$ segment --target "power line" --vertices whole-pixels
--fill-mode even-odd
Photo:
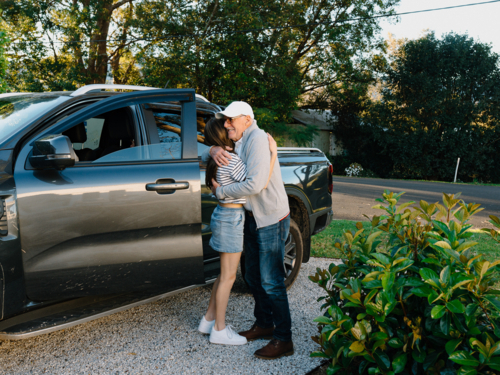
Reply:
[[[500,2],[500,0],[492,0],[478,3],[472,3],[460,5],[437,8],[413,11],[391,14],[384,14],[368,17],[362,17],[343,20],[328,21],[282,26],[275,26],[259,28],[236,30],[231,30],[223,32],[215,32],[206,34],[206,36],[239,34],[244,33],[263,31],[294,29],[313,26],[326,25],[336,23],[343,23],[369,20],[371,19],[386,18],[407,15],[454,9],[459,8],[496,3]],[[149,42],[171,39],[176,39],[200,36],[199,34],[173,34],[162,37],[129,39],[108,39],[81,41],[64,41],[42,42],[39,44],[77,44],[101,42],[127,42],[132,43],[144,41]],[[19,41],[11,44],[36,43],[31,41]]]

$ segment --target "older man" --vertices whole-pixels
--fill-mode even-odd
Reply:
[[[217,118],[224,119],[229,138],[235,141],[235,151],[245,163],[247,167],[247,177],[245,181],[225,186],[214,185],[213,191],[218,199],[246,197],[246,214],[244,238],[245,248],[245,278],[253,294],[255,305],[254,313],[256,320],[250,330],[239,333],[250,341],[258,339],[272,339],[268,344],[254,353],[256,357],[264,359],[274,359],[290,355],[294,353],[291,331],[291,320],[288,299],[284,282],[285,277],[284,264],[285,241],[288,235],[290,226],[290,213],[287,196],[282,179],[278,161],[277,161],[267,188],[264,189],[270,173],[270,154],[267,134],[257,126],[251,106],[244,102],[233,102],[222,112],[216,114]],[[228,164],[229,153],[219,147],[213,147],[202,156],[206,161],[210,155],[219,166]]]

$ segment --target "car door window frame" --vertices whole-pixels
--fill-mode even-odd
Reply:
[[[197,151],[196,106],[194,89],[164,89],[162,90],[154,90],[129,93],[125,93],[107,98],[95,103],[91,104],[79,111],[74,112],[62,120],[42,130],[28,140],[31,146],[35,140],[50,134],[58,134],[80,123],[82,118],[92,118],[117,109],[132,106],[138,107],[143,104],[155,102],[176,101],[180,102],[181,112],[181,159],[177,159],[171,160],[167,159],[131,161],[120,161],[105,163],[92,163],[80,162],[70,168],[92,167],[113,165],[125,165],[158,163],[179,162],[189,162],[198,159]],[[144,126],[149,127],[150,122],[146,116],[146,111],[142,111],[144,118]],[[149,131],[147,135],[150,144],[154,144],[154,139],[150,139],[156,131],[154,132]],[[33,169],[27,160],[25,164],[25,169]],[[137,119],[142,116],[136,116]]]

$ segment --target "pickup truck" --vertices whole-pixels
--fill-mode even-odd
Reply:
[[[205,148],[204,129],[206,121],[222,109],[189,89],[159,89],[121,85],[89,85],[72,92],[0,94],[0,339],[21,339],[61,329],[213,282],[218,275],[220,266],[218,254],[209,247],[211,213],[218,203],[204,183],[205,168],[200,157]],[[289,199],[292,220],[284,261],[287,288],[296,280],[302,262],[309,261],[311,236],[323,230],[332,220],[332,185],[331,166],[323,153],[316,149],[282,148],[278,150],[281,171]]]

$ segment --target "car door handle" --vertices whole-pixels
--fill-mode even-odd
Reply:
[[[149,191],[156,191],[175,190],[179,190],[188,189],[189,187],[189,183],[187,182],[175,182],[171,183],[158,183],[146,184],[146,190]]]

